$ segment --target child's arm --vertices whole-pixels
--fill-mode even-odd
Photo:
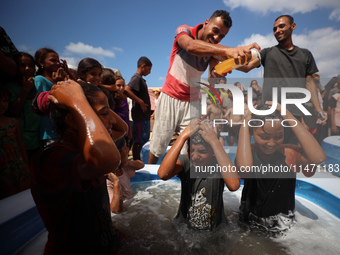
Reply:
[[[220,142],[222,146],[225,146],[225,142],[223,138],[223,137],[220,136],[219,138],[219,142]]]
[[[212,108],[210,104],[207,108],[207,111],[205,116],[204,119],[206,119],[210,120],[210,116],[212,112],[212,109],[210,108]]]
[[[122,212],[123,208],[122,206],[123,202],[120,195],[120,188],[119,181],[118,177],[114,174],[112,173],[108,173],[108,177],[113,184],[112,198],[110,202],[110,207],[111,211],[115,213],[118,213]]]
[[[241,179],[242,178],[246,176],[240,171],[240,168],[245,169],[252,166],[253,165],[253,161],[251,145],[250,140],[250,135],[248,122],[251,118],[251,112],[247,109],[245,113],[245,125],[241,125],[240,128],[238,140],[238,144],[236,154],[235,161],[235,165],[237,168],[240,174]]]
[[[335,122],[335,110],[337,102],[337,101],[334,96],[332,96],[329,101],[329,107],[330,111],[329,109],[330,117],[330,125],[331,131],[333,134],[337,133],[337,128]]]
[[[337,133],[337,127],[335,123],[335,108],[331,107],[330,114],[331,131],[333,134]]]
[[[53,86],[49,93],[49,99],[58,106],[69,110],[72,118],[77,127],[77,131],[73,133],[77,138],[81,152],[81,157],[78,158],[78,170],[80,177],[84,180],[92,180],[105,175],[107,173],[112,172],[120,165],[120,154],[115,145],[106,128],[102,122],[89,104],[80,85],[72,79],[64,82],[58,82],[58,84]]]
[[[286,109],[286,115],[282,115],[283,118],[291,127],[298,140],[301,147],[303,151],[301,159],[301,164],[304,166],[311,164],[318,165],[322,163],[326,160],[326,156],[324,151],[311,133]],[[278,103],[277,109],[281,114],[281,105]],[[308,172],[304,173],[309,175],[312,168],[309,168]],[[266,104],[271,104],[271,102],[266,102]]]
[[[128,96],[130,98],[141,106],[141,108],[143,111],[143,112],[147,111],[147,107],[148,105],[144,103],[144,101],[135,95],[132,90],[130,86],[125,86],[124,95]]]
[[[182,165],[180,161],[179,162],[178,157],[182,148],[185,143],[190,137],[191,134],[195,133],[198,129],[200,124],[200,119],[196,119],[191,121],[191,122],[179,136],[174,143],[171,148],[167,153],[162,162],[159,168],[158,173],[159,178],[164,179],[162,180],[167,180],[173,177],[182,171]]]
[[[221,168],[226,167],[231,170],[231,166],[233,166],[233,164],[224,149],[220,142],[218,141],[216,132],[213,129],[210,123],[205,122],[200,125],[200,130],[198,131],[206,142],[209,143],[213,150],[215,156],[218,163]],[[240,185],[240,182],[238,176],[236,172],[234,173],[231,171],[221,171],[222,176],[227,187],[230,191],[234,191],[238,189]]]
[[[127,160],[124,166],[134,168],[132,169],[138,170],[144,167],[145,166],[144,162],[143,162],[140,160]]]

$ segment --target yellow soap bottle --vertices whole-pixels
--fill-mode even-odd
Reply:
[[[221,75],[226,73],[243,65],[241,64],[236,64],[234,58],[230,58],[220,63],[215,66],[215,70],[217,74]],[[253,60],[260,57],[260,55],[257,49],[256,48],[252,48],[254,49],[251,49],[251,60]],[[244,64],[246,64],[249,62],[246,54],[246,59]],[[238,56],[239,62],[241,62],[240,56],[239,58]]]

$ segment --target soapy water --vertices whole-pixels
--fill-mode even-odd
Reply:
[[[119,214],[111,214],[115,226],[122,234],[122,246],[120,254],[229,254],[233,255],[254,254],[286,255],[290,254],[299,255],[321,254],[325,255],[334,254],[339,254],[340,246],[340,220],[317,205],[300,197],[296,197],[296,224],[289,230],[274,234],[267,231],[240,223],[238,209],[242,188],[235,192],[224,191],[224,199],[225,213],[228,220],[227,225],[221,225],[214,231],[198,231],[188,229],[186,225],[177,223],[173,220],[179,206],[181,185],[179,181],[172,180],[168,181],[153,181],[133,183],[134,197],[124,202],[124,211]]]

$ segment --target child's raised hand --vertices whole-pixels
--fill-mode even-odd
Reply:
[[[199,132],[204,140],[208,143],[211,144],[217,141],[218,143],[217,135],[216,131],[214,129],[211,124],[207,122],[202,122],[204,123],[201,123]]]
[[[66,73],[69,73],[69,70],[67,62],[65,59],[61,59],[59,60],[63,63],[61,63],[61,67],[65,70]]]
[[[52,77],[55,82],[62,81],[64,81],[66,78],[66,74],[65,70],[61,67],[59,68],[58,68],[57,72],[53,72]]]
[[[75,103],[74,102],[83,100],[87,103],[83,90],[80,85],[80,84],[72,80],[69,80],[65,81],[61,81],[54,85],[49,92],[49,100],[51,101],[59,107],[63,108],[67,108],[73,105]]]
[[[185,139],[189,139],[191,135],[192,136],[195,132],[196,133],[200,126],[201,122],[201,120],[199,119],[193,119],[185,129],[182,133],[185,138]]]
[[[108,173],[107,175],[110,180],[115,184],[118,184],[119,183],[119,179],[115,174],[111,172],[112,173]]]
[[[281,115],[281,104],[277,103],[276,109]],[[273,104],[273,102],[271,101],[266,101],[265,104],[268,105],[272,106]]]

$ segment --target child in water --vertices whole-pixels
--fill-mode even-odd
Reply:
[[[135,171],[140,169],[144,167],[144,163],[139,160],[129,160],[128,157],[129,149],[126,145],[126,142],[124,138],[119,138],[115,143],[120,153],[121,159],[121,163],[119,167],[112,173],[108,173],[107,186],[109,196],[110,206],[112,212],[117,213],[122,212],[123,208],[123,201],[132,197],[133,193],[130,182],[130,179],[135,175]]]
[[[209,166],[229,167],[233,165],[218,139],[216,133],[210,123],[194,119],[179,136],[174,144],[164,158],[158,170],[158,175],[162,180],[167,180],[177,175],[181,180],[181,200],[178,212],[175,218],[180,222],[185,222],[191,228],[201,230],[213,230],[220,224],[226,221],[223,203],[223,191],[226,184],[230,191],[238,190],[240,183],[237,173],[227,172],[217,173],[213,176],[205,176],[198,174],[195,179],[193,175],[197,168],[203,168]],[[188,155],[180,155],[180,151],[187,140],[188,142]]]
[[[242,214],[242,219],[246,222],[262,226],[270,230],[284,230],[289,228],[294,224],[295,220],[294,212],[295,206],[295,195],[296,173],[302,171],[305,176],[312,176],[315,172],[317,165],[325,161],[326,157],[324,152],[318,143],[310,132],[287,110],[286,115],[281,115],[281,107],[279,103],[275,112],[268,115],[251,115],[249,111],[245,116],[245,123],[252,119],[251,123],[252,129],[246,124],[240,128],[238,148],[237,149],[235,163],[244,179],[244,187],[242,193],[240,210]],[[284,130],[282,123],[292,129],[299,142],[300,146],[288,144],[283,144]],[[249,173],[243,174],[245,169],[255,169],[254,166],[259,167],[256,169],[274,168],[283,170],[268,172],[247,171]],[[271,102],[266,105],[259,106],[257,110],[268,110]],[[255,143],[250,145],[250,135],[253,135]]]
[[[44,254],[115,254],[118,244],[118,236],[112,225],[105,175],[115,170],[120,165],[120,155],[113,141],[123,136],[127,130],[127,125],[110,109],[107,97],[100,89],[90,84],[69,80],[53,86],[48,96],[51,102],[49,106],[50,115],[60,138],[35,155],[32,160],[31,177],[32,184],[31,191],[39,213],[49,233]],[[45,113],[47,104],[43,102],[44,110],[40,108],[40,103],[45,101],[38,96],[35,104],[41,111]]]

